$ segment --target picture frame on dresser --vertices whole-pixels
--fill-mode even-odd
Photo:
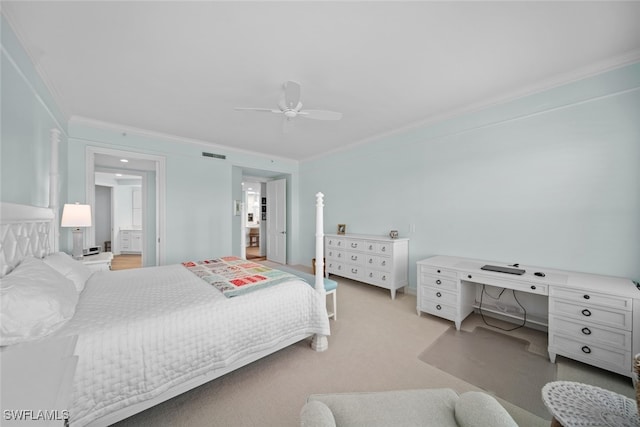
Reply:
[[[338,224],[337,227],[337,234],[340,235],[345,235],[346,233],[346,224]]]

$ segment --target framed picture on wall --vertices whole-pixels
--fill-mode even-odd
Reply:
[[[346,224],[338,224],[337,229],[337,234],[344,235],[346,232]]]
[[[264,222],[266,219],[266,212],[263,212],[262,215],[262,217],[261,217]]]
[[[261,203],[262,205],[266,205],[267,201],[266,203],[266,197],[262,197],[261,199]]]

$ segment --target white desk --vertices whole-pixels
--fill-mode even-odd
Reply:
[[[517,267],[526,271],[523,275],[517,275],[485,271],[480,268],[487,264],[509,267],[507,263],[443,256],[436,256],[417,262],[417,314],[424,312],[454,321],[458,331],[463,320],[478,307],[476,287],[483,284],[541,296],[547,299],[548,313],[546,318],[533,319],[534,323],[547,327],[549,340],[548,350],[550,359],[553,363],[557,354],[627,376],[633,376],[633,355],[640,352],[640,291],[630,279],[566,271],[523,265]],[[492,311],[508,317],[519,317],[519,313],[496,310],[483,304],[483,311]],[[534,272],[543,272],[544,276],[536,276]]]

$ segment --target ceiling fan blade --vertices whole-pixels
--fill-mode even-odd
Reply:
[[[300,88],[300,84],[294,81],[287,81],[284,86],[284,96],[286,109],[296,109],[300,101],[300,95],[301,93]]]
[[[296,113],[301,116],[309,119],[324,120],[340,120],[342,117],[342,113],[338,112],[323,110],[304,110]]]
[[[242,111],[250,111],[265,112],[278,113],[282,113],[282,111],[274,109],[264,108],[244,107],[235,107],[235,110]]]

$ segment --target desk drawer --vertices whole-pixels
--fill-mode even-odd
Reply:
[[[430,266],[424,265],[420,265],[420,272],[423,274],[427,274],[437,276],[442,276],[452,278],[457,278],[457,272],[451,270],[443,269],[439,267]]]
[[[421,306],[425,306],[429,304],[444,304],[453,306],[457,305],[457,293],[453,292],[449,292],[444,290],[430,287],[421,287]]]
[[[617,349],[602,347],[561,335],[555,334],[549,334],[549,345],[551,349],[558,353],[574,359],[584,361],[594,366],[611,365],[615,366],[620,371],[629,371],[631,362],[631,353],[621,349]]]
[[[440,317],[450,320],[455,321],[458,313],[457,307],[429,300],[422,300],[420,310],[421,311]]]
[[[577,304],[573,302],[554,298],[549,298],[549,313],[568,317],[582,321],[614,328],[621,328],[631,332],[632,322],[632,312],[583,304]]]
[[[510,280],[497,277],[480,275],[478,274],[465,273],[460,276],[461,280],[484,284],[501,288],[499,287],[541,295],[548,295],[548,286],[545,284],[532,283],[525,280]]]
[[[632,311],[632,300],[633,299],[603,294],[556,287],[550,288],[550,296],[576,302],[580,304],[596,305],[610,307],[623,310]]]
[[[457,285],[458,281],[455,279],[453,279],[423,274],[422,274],[420,278],[420,285],[424,285],[436,288],[448,289],[456,291],[458,287]]]
[[[602,327],[589,322],[584,322],[576,321],[551,315],[549,317],[549,329],[551,334],[557,334],[572,337],[586,344],[594,344],[600,346],[605,346],[628,351],[632,351],[631,338],[631,331]]]

